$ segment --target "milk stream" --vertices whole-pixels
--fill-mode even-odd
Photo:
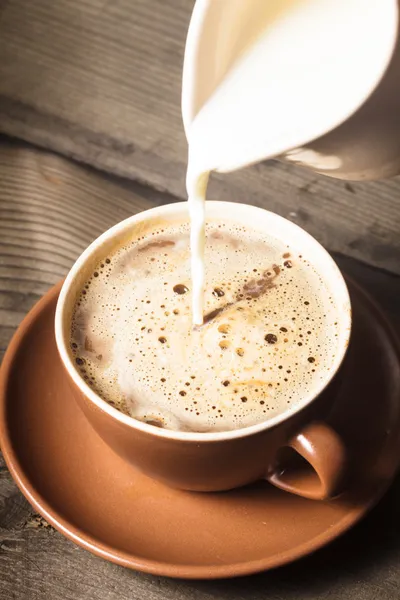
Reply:
[[[197,177],[192,178],[190,170],[188,170],[187,184],[188,194],[189,211],[191,224],[190,238],[191,258],[192,288],[192,318],[194,326],[203,325],[204,303],[205,267],[204,261],[205,245],[205,221],[206,217],[205,204],[206,192],[209,174],[205,173]]]

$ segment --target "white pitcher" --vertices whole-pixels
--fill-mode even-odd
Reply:
[[[334,177],[357,180],[386,178],[400,173],[400,43],[398,34],[399,14],[398,0],[196,0],[188,33],[183,71],[182,112],[186,135],[204,149],[204,170],[230,171],[250,163],[273,157],[285,159]]]

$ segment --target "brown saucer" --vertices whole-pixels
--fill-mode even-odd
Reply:
[[[341,381],[332,421],[353,449],[354,463],[351,489],[338,499],[328,502],[311,501],[280,491],[265,483],[230,492],[206,494],[177,491],[166,487],[133,470],[109,449],[92,429],[70,395],[56,349],[54,335],[54,312],[60,285],[52,289],[34,308],[25,319],[11,342],[3,363],[0,386],[0,442],[8,467],[26,497],[45,518],[69,538],[98,555],[125,566],[159,575],[190,578],[214,578],[244,575],[278,566],[310,553],[343,533],[364,515],[387,489],[399,465],[400,445],[400,367],[398,346],[386,321],[364,293],[350,283],[354,314],[354,335],[341,375]]]

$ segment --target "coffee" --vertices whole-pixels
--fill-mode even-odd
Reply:
[[[204,304],[204,324],[198,328],[192,326],[189,224],[182,223],[148,231],[110,253],[90,273],[77,298],[72,319],[70,346],[77,369],[88,384],[107,402],[128,415],[156,426],[181,431],[226,431],[257,424],[292,409],[325,379],[333,364],[337,345],[337,310],[322,279],[309,262],[283,242],[239,225],[211,220],[207,225],[205,257],[206,269]]]

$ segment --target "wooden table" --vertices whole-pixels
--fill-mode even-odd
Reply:
[[[190,0],[34,0],[0,0],[0,131],[21,141],[4,136],[0,140],[0,350],[2,355],[16,327],[35,301],[67,272],[76,257],[92,239],[114,223],[138,211],[166,202],[183,199],[186,147],[180,119],[179,98],[183,46],[192,4]],[[400,479],[368,518],[343,538],[310,558],[277,571],[235,581],[213,582],[179,582],[139,574],[108,563],[73,545],[38,516],[19,493],[0,457],[0,600],[129,600],[149,597],[153,600],[269,599],[274,600],[387,600],[400,598]],[[289,165],[271,162],[212,180],[211,197],[247,202],[267,207],[302,225],[334,253],[341,267],[369,290],[386,310],[400,334],[400,180],[370,183],[347,183],[325,178]],[[91,166],[78,164],[72,158]]]

